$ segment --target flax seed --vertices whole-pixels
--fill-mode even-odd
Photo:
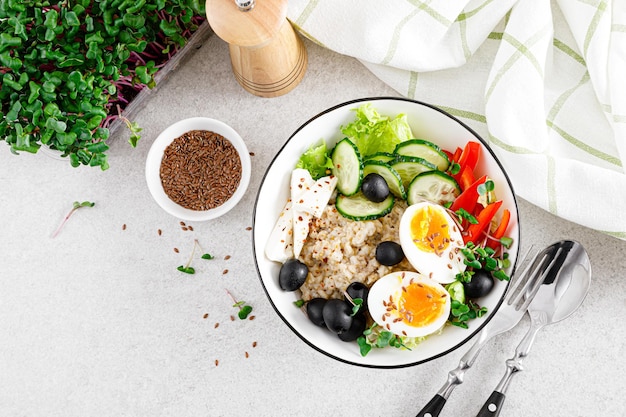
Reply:
[[[160,178],[165,192],[171,200],[188,209],[200,211],[211,209],[222,205],[234,194],[240,182],[242,170],[241,160],[238,152],[230,141],[217,133],[203,130],[192,130],[173,140],[164,151],[160,169]],[[186,226],[183,221],[180,226]]]

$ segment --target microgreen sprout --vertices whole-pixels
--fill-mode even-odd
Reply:
[[[302,308],[305,304],[304,300],[300,299],[297,300],[292,303],[298,308]]]
[[[493,180],[487,179],[486,181],[478,186],[477,191],[479,195],[479,201],[487,205],[495,201],[495,194],[494,192],[495,188],[495,184]]]
[[[351,316],[355,316],[361,309],[363,305],[364,301],[362,298],[352,298],[348,292],[344,291],[343,293],[345,298],[347,299],[350,304],[352,304],[352,311]]]
[[[186,264],[178,266],[177,269],[178,271],[189,274],[195,274],[195,269],[190,266],[197,248],[202,249],[197,239],[194,239],[194,245],[192,251],[188,260]],[[201,256],[202,260],[203,259],[209,260],[214,258],[211,254],[206,253]]]
[[[106,170],[109,166],[106,155],[110,123],[117,119],[123,120],[131,131],[130,144],[135,147],[141,128],[121,116],[121,109],[125,109],[141,91],[155,86],[155,75],[184,45],[205,19],[205,2],[181,0],[99,1],[79,0],[13,1],[0,1],[0,141],[5,141],[13,153],[27,152],[36,153],[42,145],[57,151],[64,157],[68,157],[72,166],[88,165]]]
[[[96,204],[95,203],[87,201],[82,202],[75,201],[72,208],[66,215],[58,227],[53,233],[51,236],[53,238],[57,236],[60,232],[69,219],[79,208],[84,207],[92,207]]]
[[[472,242],[468,242],[461,250],[465,258],[464,262],[469,268],[465,271],[457,275],[457,279],[462,282],[470,282],[475,269],[483,269],[491,274],[495,278],[502,281],[508,281],[510,278],[504,270],[510,266],[510,261],[508,258],[508,253],[503,253],[501,257],[495,257],[496,251],[489,247],[482,247],[474,245]]]
[[[363,304],[363,299],[359,298],[355,298],[351,300],[353,304],[351,316],[355,316],[360,310]]]
[[[372,348],[383,348],[389,346],[397,348],[404,348],[410,350],[410,348],[403,343],[402,338],[389,331],[385,330],[375,322],[370,327],[365,329],[362,336],[357,339],[357,343],[359,346],[361,356],[365,356],[370,352]]]
[[[478,221],[475,216],[474,216],[466,210],[463,207],[456,211],[456,213],[457,217],[461,220],[466,220],[468,223],[473,224],[478,224]]]
[[[451,308],[449,322],[453,325],[466,329],[468,328],[468,321],[473,319],[482,317],[487,311],[487,307],[482,307],[470,300],[466,303],[462,303],[457,300],[451,300]]]
[[[231,306],[239,308],[238,317],[242,320],[246,319],[251,312],[252,312],[253,308],[244,301],[237,301],[228,290],[225,290],[227,294],[234,304]]]

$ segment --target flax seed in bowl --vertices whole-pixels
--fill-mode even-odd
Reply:
[[[165,211],[178,218],[191,221],[201,221],[214,219],[226,213],[238,203],[247,189],[251,172],[249,152],[243,140],[234,129],[220,121],[203,117],[194,117],[177,122],[163,131],[154,142],[148,154],[146,164],[146,176],[148,187],[154,199]]]

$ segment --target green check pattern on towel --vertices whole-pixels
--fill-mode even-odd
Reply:
[[[485,138],[504,165],[518,195],[558,216],[626,240],[626,18],[626,1],[622,0],[469,0],[343,0],[289,0],[288,18],[300,32],[315,42],[336,52],[357,58],[372,72],[402,95],[438,106],[462,120]]]

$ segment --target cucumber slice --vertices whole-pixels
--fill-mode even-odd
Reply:
[[[365,161],[375,160],[388,163],[396,158],[396,155],[391,153],[385,152],[379,152],[372,154],[365,157]]]
[[[390,166],[397,171],[401,178],[405,190],[408,190],[408,186],[415,176],[425,171],[436,170],[436,166],[422,158],[406,156],[398,156],[396,160],[391,163]]]
[[[369,200],[360,192],[351,196],[347,196],[340,194],[336,197],[335,205],[338,212],[343,216],[349,219],[357,221],[369,220],[373,220],[384,216],[392,210],[395,199],[391,193],[383,202],[376,203]]]
[[[406,192],[399,174],[389,165],[387,163],[376,160],[368,160],[364,162],[363,173],[364,178],[371,173],[376,173],[382,176],[386,181],[390,191],[397,197],[402,199],[406,199]]]
[[[418,157],[422,158],[432,163],[441,171],[446,171],[450,164],[448,156],[441,150],[439,146],[429,141],[422,139],[412,139],[401,143],[396,146],[394,153],[400,155]]]
[[[437,203],[441,205],[455,200],[462,191],[454,178],[438,170],[424,172],[417,175],[410,183],[407,192],[407,201],[409,205],[417,203],[425,199],[429,201]]]
[[[359,191],[363,176],[363,165],[361,157],[357,147],[354,143],[347,138],[345,138],[338,142],[332,152],[331,157],[333,164],[332,173],[337,179],[337,188],[339,192],[347,196],[352,195]]]

